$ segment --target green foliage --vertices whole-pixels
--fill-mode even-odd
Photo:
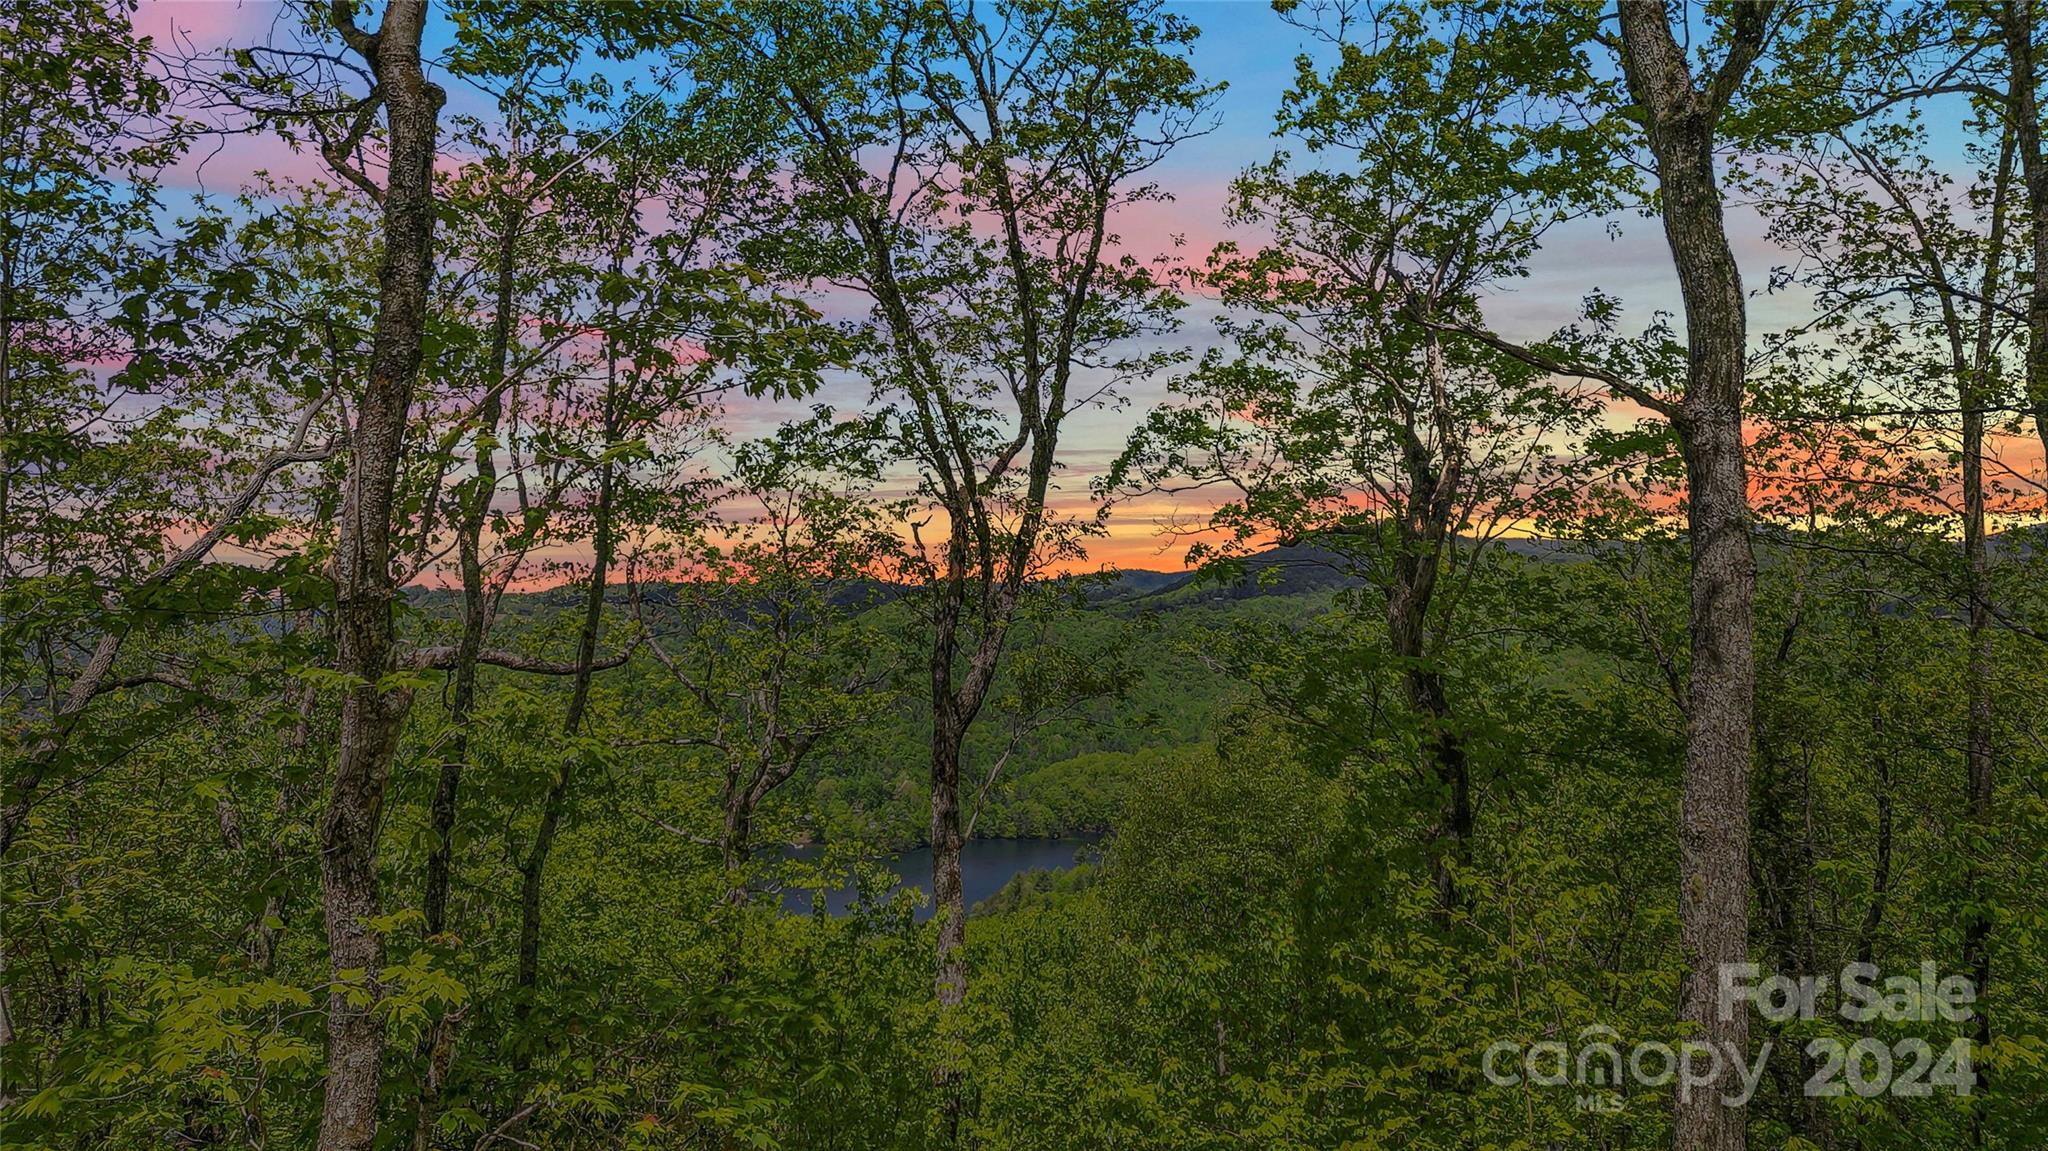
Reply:
[[[451,98],[436,176],[436,272],[393,524],[398,647],[375,693],[405,716],[375,810],[378,965],[330,974],[320,848],[345,694],[365,681],[331,666],[340,486],[376,316],[379,207],[348,166],[377,167],[384,129],[371,114],[318,183],[272,178],[170,210],[161,185],[205,114],[317,151],[365,110],[326,50],[349,5],[305,7],[283,40],[179,67],[131,33],[127,6],[71,0],[0,16],[0,764],[9,837],[0,892],[0,1115],[9,1148],[313,1147],[322,1119],[330,1004],[369,1006],[383,1026],[377,1148],[726,1149],[1638,1148],[1670,1144],[1673,1087],[1627,1083],[1596,1094],[1487,1080],[1495,1045],[1669,1043],[1675,1036],[1689,613],[1681,422],[1635,420],[1540,363],[1561,356],[1666,393],[1687,353],[1668,317],[1623,335],[1621,300],[1589,285],[1578,322],[1517,354],[1485,336],[1489,300],[1536,268],[1559,229],[1654,204],[1600,8],[1538,0],[1276,4],[1309,44],[1277,113],[1286,150],[1238,175],[1229,212],[1262,240],[1181,270],[1090,239],[1167,196],[1152,170],[1212,109],[1179,11],[1117,2],[448,3],[436,69],[484,94]],[[1957,974],[1988,939],[1987,1031],[1972,1095],[1808,1097],[1805,1042],[1954,1038],[1951,1021],[1758,1021],[1773,1052],[1746,1116],[1751,1147],[2032,1151],[2048,1139],[2048,580],[2021,362],[2041,227],[2017,153],[2001,9],[1849,6],[1779,10],[1769,53],[1723,119],[1730,176],[1796,262],[1759,283],[1812,294],[1813,322],[1757,341],[1748,449],[1758,565],[1751,825],[1751,956],[1767,974],[1833,973],[1852,961]],[[986,659],[961,758],[963,821],[976,837],[1090,837],[1076,867],[1019,874],[973,909],[965,1002],[941,1008],[924,905],[873,861],[930,835],[933,701]],[[1193,481],[1227,486],[1188,578],[1070,577],[1116,498]],[[1170,390],[1087,506],[1057,449],[1058,430],[1150,378]],[[1224,343],[1202,355],[1175,328],[1189,289],[1214,294]],[[868,895],[847,916],[789,914],[779,896],[855,883]],[[1470,825],[1450,844],[1451,748],[1470,788]],[[1972,748],[1991,756],[1989,796],[1969,792]],[[425,910],[435,868],[449,878],[444,919]],[[590,595],[600,533],[615,578]]]

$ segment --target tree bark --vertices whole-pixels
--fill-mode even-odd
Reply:
[[[937,928],[935,992],[942,1008],[958,1007],[964,1000],[966,981],[964,955],[965,925],[964,890],[961,871],[961,854],[964,846],[959,801],[959,770],[965,731],[959,717],[948,708],[944,714],[935,715],[931,753],[932,792],[929,836],[932,852],[934,910]]]
[[[2048,250],[2048,228],[2039,225],[2048,206],[2048,186],[2037,186],[2037,180],[2048,181],[2048,164],[2041,159],[2038,116],[2029,87],[2024,112],[2015,93],[2012,122],[2004,138],[1994,180],[1992,211],[1971,362],[1958,365],[1958,399],[1962,414],[1963,539],[1967,586],[1965,772],[1968,823],[1974,836],[1988,836],[1993,826],[1995,767],[1993,683],[1995,661],[1984,471],[1988,408],[1995,400],[1997,320],[1992,305],[2002,277],[2014,152],[2022,153],[2022,175],[2032,212],[2036,284],[2029,313],[2028,388],[2045,449],[2048,444],[2048,351],[2048,295],[2038,284]],[[1991,983],[1990,941],[1994,920],[1982,908],[1982,846],[1972,843],[1967,850],[1973,911],[1964,926],[1963,963],[1975,985],[1978,1002],[1973,1019],[1973,1039],[1980,1049],[1991,1042],[1991,1015],[1983,998]],[[2016,65],[2013,82],[2017,93],[2022,75]],[[2031,43],[2030,19],[2022,38]],[[2008,27],[2022,18],[2007,15]],[[1981,1125],[1974,1133],[1981,1144]]]
[[[1406,702],[1425,725],[1426,748],[1441,795],[1437,823],[1430,833],[1432,873],[1440,911],[1446,916],[1461,902],[1455,872],[1469,860],[1474,821],[1468,753],[1455,725],[1441,670],[1433,663],[1428,639],[1429,617],[1445,549],[1451,544],[1462,477],[1461,437],[1448,409],[1444,361],[1438,337],[1432,330],[1427,339],[1425,372],[1437,450],[1433,453],[1416,427],[1419,405],[1402,400],[1403,465],[1407,475],[1407,499],[1398,526],[1397,553],[1393,558],[1386,613],[1391,651],[1401,661]]]
[[[527,854],[520,864],[521,882],[520,916],[516,976],[515,1016],[522,1025],[530,1018],[538,976],[542,902],[546,866],[566,810],[569,791],[574,782],[577,753],[572,749],[564,758],[544,800],[540,822]],[[614,554],[614,464],[608,459],[599,465],[593,528],[593,561],[579,634],[570,699],[564,715],[563,734],[573,740],[581,728],[591,689],[609,570]],[[602,412],[603,449],[609,451],[618,437],[618,377],[616,352],[607,346],[608,377]],[[515,1054],[514,1066],[522,1071],[529,1065],[525,1047]]]
[[[388,121],[389,171],[383,202],[384,247],[368,379],[358,407],[333,565],[337,670],[352,678],[343,701],[335,776],[321,827],[321,876],[333,985],[329,999],[325,1093],[318,1142],[321,1151],[371,1151],[375,1142],[384,1026],[374,1007],[382,949],[370,922],[381,913],[376,867],[377,842],[386,782],[410,696],[381,682],[393,671],[395,583],[391,566],[395,484],[422,347],[430,284],[434,214],[432,174],[442,93],[425,79],[419,50],[427,8],[423,0],[391,0],[377,33],[368,36],[353,26],[351,5],[338,2],[334,15],[345,41],[368,62],[378,81]]]
[[[449,754],[441,765],[431,809],[433,847],[428,857],[423,905],[428,936],[439,934],[445,929],[447,904],[452,880],[452,837],[469,739],[469,725],[475,704],[480,656],[489,621],[489,606],[481,557],[481,539],[497,480],[495,439],[503,408],[501,381],[505,378],[515,306],[517,241],[525,220],[525,201],[514,196],[507,204],[499,245],[495,308],[485,381],[491,389],[478,409],[475,438],[473,487],[463,501],[457,541],[464,620],[452,668]]]
[[[986,564],[974,569],[967,530],[957,527],[949,537],[946,573],[938,584],[930,667],[933,722],[931,750],[931,817],[929,833],[933,855],[933,902],[938,927],[935,951],[935,991],[940,1007],[950,1009],[964,1002],[966,979],[964,947],[966,910],[960,864],[964,840],[959,788],[964,742],[985,701],[1001,659],[1032,549],[1046,513],[1043,477],[1050,477],[1056,421],[1034,442],[1029,492],[1010,554],[999,571]],[[970,587],[980,589],[980,624],[964,668],[958,667],[963,619]],[[988,510],[977,503],[972,514],[985,517]],[[956,510],[953,520],[959,524],[964,516]],[[949,1108],[959,1101],[949,1094]]]
[[[2048,155],[2044,155],[2039,91],[2035,88],[2039,54],[2034,41],[2036,20],[2033,0],[2018,0],[1992,6],[2006,48],[2009,78],[2006,105],[2007,122],[2018,153],[2030,219],[2037,222],[2031,230],[2033,278],[2027,311],[2029,339],[2025,376],[2027,396],[2044,453],[2048,453],[2048,281],[2048,228],[2037,223],[2048,219]]]
[[[461,506],[456,540],[463,606],[463,626],[454,656],[449,714],[451,732],[447,754],[439,767],[430,812],[432,843],[426,865],[423,905],[426,935],[431,938],[446,932],[448,903],[452,889],[453,843],[484,639],[489,626],[490,604],[482,562],[481,537],[497,482],[496,438],[503,411],[503,382],[506,376],[516,300],[518,239],[525,221],[527,203],[516,194],[507,200],[499,243],[494,315],[484,383],[490,388],[478,410],[473,455],[476,474]],[[426,1151],[447,1076],[459,1015],[451,1012],[438,1016],[420,1038],[420,1054],[427,1066],[413,1118],[414,1147]]]
[[[1437,822],[1431,833],[1431,867],[1440,910],[1448,913],[1461,902],[1455,874],[1456,867],[1468,861],[1475,819],[1471,794],[1469,760],[1461,735],[1457,732],[1442,673],[1431,664],[1426,642],[1427,618],[1444,539],[1404,532],[1386,612],[1392,653],[1402,661],[1402,685],[1408,704],[1424,724],[1425,751],[1441,794]]]
[[[11,477],[13,462],[9,453],[12,440],[12,367],[11,362],[14,320],[14,289],[17,252],[10,244],[7,251],[0,253],[0,585],[12,579],[13,571],[13,552],[9,546],[11,530]],[[4,1025],[4,1014],[0,1014],[0,1025]]]
[[[727,877],[726,906],[741,907],[747,902],[749,894],[746,879],[746,868],[749,859],[753,809],[751,790],[735,787],[728,792],[721,841],[721,862]]]
[[[1620,0],[1621,61],[1629,89],[1643,116],[1659,182],[1665,233],[1679,278],[1687,326],[1688,372],[1676,427],[1686,464],[1691,575],[1687,737],[1679,828],[1681,949],[1685,967],[1678,1013],[1689,1039],[1720,1051],[1722,1076],[1703,1090],[1679,1094],[1675,1107],[1674,1147],[1686,1151],[1742,1151],[1746,1144],[1745,1114],[1720,1100],[1734,1082],[1733,1066],[1747,1059],[1750,1026],[1745,1010],[1722,1011],[1717,1000],[1721,968],[1746,960],[1749,930],[1749,775],[1752,735],[1754,562],[1743,440],[1746,316],[1740,273],[1728,242],[1714,162],[1715,121],[1761,49],[1772,10],[1769,4],[1740,6],[1731,17],[1729,56],[1704,89],[1697,86],[1659,0]]]

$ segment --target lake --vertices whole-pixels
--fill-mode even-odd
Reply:
[[[969,908],[1001,889],[1013,876],[1035,870],[1064,870],[1075,865],[1077,852],[1094,849],[1100,842],[1099,835],[1050,839],[976,839],[966,844],[962,852],[962,879],[965,901]],[[929,918],[933,911],[929,900],[932,852],[929,847],[919,847],[877,861],[895,875],[896,890],[914,888],[927,894],[924,903],[915,912],[919,922]],[[837,916],[846,914],[859,893],[850,885],[826,893],[826,913]],[[812,890],[785,890],[781,898],[784,910],[799,915],[813,912]],[[788,848],[785,858],[815,861],[825,853],[821,846]]]

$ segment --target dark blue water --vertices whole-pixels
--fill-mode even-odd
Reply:
[[[1074,866],[1078,852],[1091,854],[1098,848],[1099,836],[1052,839],[990,839],[970,841],[962,850],[962,880],[965,902],[969,908],[1001,889],[1014,875],[1033,870],[1062,870]],[[886,868],[895,878],[889,894],[914,888],[925,895],[915,913],[918,920],[928,919],[934,910],[930,904],[931,850],[926,846],[874,861]],[[832,916],[846,915],[860,894],[854,885],[850,884],[826,892],[825,910]],[[784,911],[807,915],[814,910],[812,890],[785,889],[781,898]],[[808,861],[822,859],[826,849],[812,846],[787,849],[785,859]]]

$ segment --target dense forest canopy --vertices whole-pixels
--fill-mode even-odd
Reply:
[[[2048,155],[2048,7],[2034,0],[1892,5],[1859,0],[1299,0],[1217,7],[1152,0],[11,0],[0,28],[0,1132],[19,1148],[1353,1148],[1998,1149],[2048,1146]],[[1056,842],[1052,867],[968,879],[994,840]]]

